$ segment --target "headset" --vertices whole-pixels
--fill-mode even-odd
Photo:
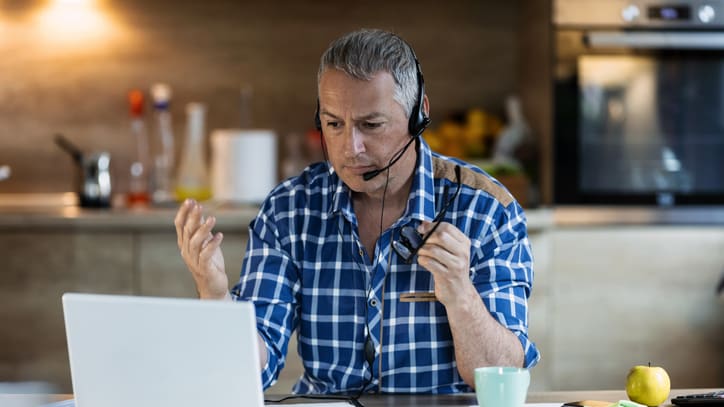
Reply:
[[[424,79],[419,61],[412,47],[406,42],[402,40],[411,52],[415,63],[418,86],[418,99],[411,112],[408,123],[408,130],[410,135],[414,138],[419,137],[429,125],[432,120],[424,113],[423,105],[425,92],[424,87]],[[319,101],[317,98],[317,103],[314,120],[316,129],[321,132],[322,130],[322,125],[320,115],[320,108]]]

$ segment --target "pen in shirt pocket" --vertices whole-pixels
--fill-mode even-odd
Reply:
[[[436,296],[435,296],[434,292],[411,292],[409,293],[404,293],[400,295],[400,302],[436,302],[437,300]]]

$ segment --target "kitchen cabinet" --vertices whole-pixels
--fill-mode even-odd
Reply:
[[[547,232],[550,246],[550,267],[546,283],[548,290],[546,324],[549,341],[543,351],[544,365],[547,369],[547,386],[551,389],[579,390],[593,388],[619,389],[623,387],[628,369],[634,365],[649,363],[666,368],[671,378],[672,386],[680,388],[717,387],[724,381],[724,304],[717,295],[716,288],[724,272],[724,226],[638,226],[616,226],[557,227]]]
[[[197,297],[193,281],[180,257],[173,225],[174,210],[138,212],[79,211],[73,209],[56,212],[0,214],[0,324],[3,328],[0,337],[0,381],[44,381],[56,385],[59,392],[68,393],[72,391],[61,301],[64,292],[80,292],[177,297]],[[224,248],[230,282],[237,282],[246,241],[246,227],[257,210],[247,209],[219,212],[220,231],[224,232]]]
[[[0,338],[0,381],[46,381],[59,384],[59,391],[70,392],[70,382],[61,299],[63,293],[69,291],[127,294],[134,293],[135,274],[133,270],[134,258],[133,236],[126,233],[106,232],[94,233],[60,230],[39,230],[22,232],[0,232],[0,258],[2,262],[0,269],[0,324],[2,331]]]
[[[4,259],[0,277],[0,323],[3,327],[3,333],[0,337],[0,381],[47,381],[58,385],[61,392],[71,392],[71,388],[61,301],[64,292],[83,292],[196,298],[193,280],[180,257],[174,232],[136,231],[114,232],[61,230],[24,232],[0,232],[0,258]],[[238,280],[242,257],[246,243],[246,235],[237,233],[225,233],[224,247],[229,278],[232,284]]]
[[[542,352],[542,361],[532,371],[531,391],[591,389],[596,388],[622,389],[629,367],[650,362],[667,368],[675,387],[715,387],[724,382],[724,304],[714,292],[724,270],[724,226],[609,225],[605,224],[574,225],[557,223],[560,219],[551,210],[528,210],[529,234],[535,263],[535,278],[529,309],[530,335]],[[108,212],[83,212],[72,215],[6,214],[0,211],[0,304],[0,381],[42,380],[58,384],[58,391],[71,392],[71,386],[60,297],[67,291],[182,297],[196,297],[195,286],[179,255],[173,225],[173,211],[160,210],[140,213]],[[256,209],[218,211],[218,229],[224,232],[224,254],[230,281],[237,281],[247,237],[247,226]],[[288,392],[302,370],[293,339],[285,368],[272,392]]]

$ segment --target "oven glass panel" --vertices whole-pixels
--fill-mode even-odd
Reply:
[[[580,161],[580,190],[584,193],[653,193],[662,191],[686,194],[699,193],[721,193],[724,189],[724,58],[688,55],[684,58],[680,56],[585,55],[578,58]]]

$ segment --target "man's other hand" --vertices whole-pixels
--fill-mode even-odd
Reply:
[[[188,198],[180,207],[174,220],[177,236],[177,241],[183,260],[194,278],[199,296],[203,299],[225,299],[228,295],[228,278],[226,274],[223,255],[220,247],[223,239],[222,233],[211,233],[217,219],[212,216],[205,219],[202,214],[203,208],[200,204]]]
[[[435,293],[438,300],[447,307],[453,307],[477,294],[470,280],[470,252],[471,242],[469,238],[453,225],[443,221],[417,253],[418,263],[433,274],[435,285]],[[434,228],[434,224],[429,222],[422,222],[417,231],[424,235]]]

